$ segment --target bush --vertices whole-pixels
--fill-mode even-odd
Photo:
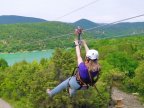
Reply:
[[[8,65],[7,61],[1,58],[0,61],[0,69],[2,69],[2,70],[8,67]]]

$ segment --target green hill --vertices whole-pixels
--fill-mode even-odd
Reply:
[[[19,16],[13,15],[2,15],[4,16],[0,16],[0,24],[9,24],[22,23],[28,23],[41,22],[46,22],[46,20],[38,18],[30,17]]]
[[[119,24],[103,26],[102,25],[104,24],[98,24],[88,20],[84,19],[81,20],[74,23],[70,23],[54,22],[56,21],[50,22],[51,21],[47,22],[27,23],[9,24],[0,24],[0,52],[12,52],[23,51],[42,50],[49,49],[59,47],[65,47],[65,48],[74,46],[73,45],[73,41],[75,37],[74,32],[74,30],[78,25],[84,28],[85,29],[94,28],[92,27],[97,27],[96,29],[91,30],[84,32],[83,37],[84,39],[97,38],[111,38],[116,36],[120,37],[125,35],[134,35],[138,33],[143,33],[144,31],[144,22],[128,23],[119,23]],[[98,26],[102,26],[100,27]]]
[[[93,27],[100,26],[102,24],[98,24],[86,19],[83,19],[79,20],[73,23],[74,26],[80,26],[84,29],[88,29]]]
[[[18,24],[10,24],[0,25],[0,52],[9,52],[26,51],[36,50],[49,49],[56,47],[61,46],[62,42],[64,42],[64,44],[69,44],[70,41],[69,38],[74,38],[73,34],[69,36],[65,35],[66,36],[60,36],[63,34],[67,34],[71,32],[73,32],[74,29],[72,25],[71,24],[56,22],[47,22],[43,23],[36,23]],[[58,36],[62,37],[59,39],[54,37],[60,37]]]
[[[131,22],[133,23],[127,22],[123,23],[113,24],[104,23],[102,24],[93,22],[85,19],[80,19],[82,20],[77,21],[74,23],[73,24],[73,25],[78,26],[80,26],[85,29],[92,29],[88,31],[89,33],[97,38],[105,38],[117,36],[130,35],[141,33],[144,33],[144,22]]]
[[[131,23],[127,22],[128,23],[119,23],[114,25],[110,25],[99,28],[96,30],[92,30],[92,32],[96,37],[100,38],[111,37],[118,36],[120,37],[126,35],[124,36],[128,35],[132,35],[142,33],[144,33],[144,22],[135,22]]]

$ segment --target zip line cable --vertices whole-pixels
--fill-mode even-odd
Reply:
[[[61,16],[55,19],[56,20],[60,19],[73,13],[87,7],[90,5],[91,5],[97,2],[98,1],[100,0],[96,0],[94,1],[93,1],[78,8],[73,10],[72,11]]]
[[[113,22],[106,24],[95,27],[83,30],[86,31],[93,30],[94,29],[106,26],[111,25],[112,25],[125,21],[132,19],[133,19],[144,16],[144,14],[141,14],[139,15],[127,18]]]
[[[139,15],[127,18],[113,22],[106,24],[94,27],[88,29],[82,30],[84,31],[88,31],[99,28],[104,27],[110,25],[112,25],[125,21],[136,18],[144,16],[144,14],[141,14]],[[71,35],[75,34],[73,33],[75,32],[70,32],[72,33],[62,34],[58,36],[55,36],[47,39],[52,39],[59,38]],[[44,40],[39,40],[42,41]],[[32,41],[31,43],[33,43]],[[46,39],[45,38],[45,40],[46,40]],[[37,40],[37,42],[38,42],[38,41]]]
[[[132,33],[125,35],[119,35],[111,37],[98,38],[101,39],[106,39],[117,38],[126,37],[130,37],[135,35],[144,34],[144,32],[142,32],[133,34]],[[65,47],[67,47],[65,46],[67,45],[62,42],[61,44]],[[90,39],[87,39],[88,42]],[[140,43],[135,43],[135,42],[133,43],[138,44]],[[42,39],[41,41],[43,42]],[[127,44],[129,43],[128,41]],[[51,45],[50,43],[49,45]],[[29,43],[28,42],[28,44],[29,44]]]
[[[94,1],[93,1],[87,4],[82,6],[82,7],[75,9],[70,12],[63,15],[55,19],[56,20],[60,19],[73,13],[87,7],[90,5],[91,5],[97,2],[98,1],[100,0],[96,0]],[[60,36],[49,38],[50,39],[62,37],[64,36],[74,34],[72,33],[67,33],[69,34],[64,34]]]
[[[67,34],[62,34],[62,35],[49,38],[50,39],[58,38],[68,36],[66,35],[71,35],[75,33],[72,32]]]
[[[113,22],[106,24],[95,27],[83,30],[83,31],[87,31],[91,30],[102,27],[115,24],[128,20],[133,19],[135,18],[144,16],[144,14],[140,14],[142,15],[139,15],[132,17],[127,18]],[[97,2],[98,1],[100,0],[96,0],[94,1],[93,1],[81,7],[71,11],[71,12],[65,14],[55,19],[56,20],[60,19],[71,14],[84,8],[89,6],[90,5],[91,5]],[[70,33],[66,34],[63,34],[59,36],[50,38],[48,39],[51,39],[63,37],[67,35],[71,35],[74,33]]]
[[[132,33],[126,35],[117,35],[117,36],[112,36],[112,37],[103,37],[103,38],[97,38],[97,39],[111,39],[111,38],[122,38],[122,37],[130,37],[130,36],[139,35],[139,34],[144,34],[144,32],[140,32],[140,33],[132,34]],[[37,41],[37,42],[43,42],[42,44],[44,45],[45,42],[43,42],[43,40]],[[27,43],[28,45],[32,43],[36,43],[36,42],[30,42],[30,43]],[[87,40],[89,40],[88,38]],[[62,43],[64,45],[64,43]],[[49,45],[51,45],[50,43]],[[47,41],[45,40],[45,41]],[[25,45],[26,45],[26,44]],[[48,44],[47,44],[48,45]],[[65,45],[66,45],[66,44]]]
[[[144,34],[144,32],[140,32],[138,33],[131,34],[133,33],[125,35],[120,35],[109,37],[105,37],[100,39],[106,39],[115,38],[128,37],[141,34]]]
[[[132,19],[144,16],[144,14],[140,14],[140,15],[135,16],[123,19],[113,22],[106,24],[94,27],[88,29],[82,30],[84,31],[88,31],[99,28],[104,27],[109,25],[113,25],[118,23]],[[67,36],[72,35],[75,33],[73,32],[65,34],[61,34],[58,36],[51,37],[49,38],[50,37],[44,39],[46,40],[44,41],[49,40],[59,38]],[[39,42],[44,40],[38,40],[40,41],[36,41]],[[31,42],[28,44],[33,43],[35,42]]]
[[[142,32],[140,33],[135,34],[131,35],[131,34],[123,35],[114,36],[109,38],[105,37],[107,38],[101,38],[100,40],[104,39],[117,38],[122,38],[117,36],[128,37],[130,37],[130,35],[132,36],[142,34],[144,34],[144,32]],[[124,44],[137,44],[135,45],[143,44],[144,42],[140,41],[142,42],[127,42]],[[92,39],[87,39],[87,42],[90,42],[91,40]],[[112,45],[107,45],[109,46],[113,46],[115,44],[110,44]],[[117,44],[120,45],[124,45],[121,43]]]
[[[138,33],[134,33],[136,34],[131,33],[124,35],[118,35],[110,37],[106,37],[98,38],[96,39],[105,39],[118,38],[125,37],[129,37],[137,35],[144,34],[144,32],[140,32]],[[89,39],[88,38],[88,40],[89,40]]]
[[[99,28],[104,27],[110,25],[112,25],[125,21],[132,19],[133,19],[144,16],[144,14],[141,14],[139,15],[127,18],[120,20],[116,21],[106,24],[94,27],[88,29],[82,30],[84,31],[88,31]],[[65,34],[63,34],[59,36],[56,36],[48,39],[51,39],[63,37],[69,35],[74,34],[72,31],[71,33]]]

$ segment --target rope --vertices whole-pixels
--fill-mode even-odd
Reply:
[[[95,84],[94,87],[96,90],[99,96],[102,100],[105,100],[97,88]]]
[[[87,7],[90,5],[91,5],[97,2],[98,1],[100,0],[96,0],[94,1],[93,1],[89,3],[78,8],[73,10],[72,11],[61,16],[55,19],[56,20],[60,19],[73,13]]]
[[[140,15],[135,16],[123,19],[113,22],[106,24],[95,27],[93,27],[88,29],[82,30],[84,31],[88,31],[99,28],[104,27],[109,25],[113,25],[118,23],[132,19],[144,16],[144,14],[140,14]],[[58,36],[52,36],[50,39],[49,37],[46,39],[45,37],[45,41],[48,39],[48,40],[52,39],[61,38],[67,36],[75,34],[72,32],[67,34],[62,34]],[[39,42],[44,41],[42,40],[38,40],[40,41],[36,41]],[[27,44],[33,43],[35,42],[31,42]],[[108,38],[107,36],[106,38]],[[117,35],[117,37],[118,37],[118,36]],[[103,37],[103,39],[104,39],[104,38]]]
[[[144,32],[139,32],[141,33],[130,34],[124,35],[120,35],[109,37],[105,37],[100,39],[104,39],[115,38],[128,37],[141,34],[144,34]]]
[[[144,16],[144,14],[141,14],[139,15],[127,18],[113,22],[106,24],[95,27],[83,30],[84,31],[88,31],[98,28],[110,25],[112,25],[125,21],[136,18]]]
[[[144,14],[140,14],[140,15],[135,16],[123,19],[116,21],[106,24],[95,27],[93,27],[88,29],[82,30],[84,31],[88,31],[99,28],[104,27],[110,25],[112,25],[125,21],[136,18],[144,16]],[[59,36],[56,36],[48,39],[60,38],[65,36],[74,34],[72,31],[71,33],[65,34],[63,34]]]

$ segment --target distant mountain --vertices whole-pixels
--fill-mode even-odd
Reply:
[[[120,36],[133,34],[144,33],[144,22],[135,22],[129,23],[131,22],[125,22],[116,24],[98,23],[85,19],[82,19],[72,23],[66,23],[63,25],[65,29],[67,25],[67,24],[72,27],[71,28],[75,29],[77,26],[81,26],[84,29],[90,29],[92,30],[87,30],[88,35],[99,38],[111,37],[116,36]],[[20,16],[8,15],[10,16],[0,16],[0,24],[13,24],[15,25],[7,25],[7,28],[11,28],[8,26],[16,26],[15,24],[18,23],[26,23],[43,22],[47,22],[46,20],[37,18],[30,17],[26,17]],[[64,23],[62,22],[54,21],[50,21],[48,22],[52,25],[51,26],[47,26],[47,29],[46,29],[44,28],[46,27],[42,25],[44,24],[39,24],[38,23],[37,28],[36,32],[37,31],[40,29],[41,29],[45,30],[41,32],[47,32],[47,30],[53,28],[53,26],[56,22],[58,25],[56,26],[59,26]],[[59,32],[63,34],[63,29],[59,28]],[[53,31],[53,29],[51,30],[48,32],[54,32]],[[26,29],[27,28],[30,26],[26,25]],[[28,30],[33,29],[33,25],[32,28],[28,28],[30,29]],[[66,28],[65,32],[65,34],[67,30]],[[23,24],[22,25],[19,26],[23,26]],[[75,30],[71,31],[72,32]],[[6,30],[5,32],[7,32]],[[94,29],[91,29],[92,28]]]
[[[90,30],[86,31],[88,32],[95,37],[100,38],[111,37],[116,36],[131,35],[140,33],[144,33],[144,22],[126,22],[115,24],[100,23],[96,23],[86,19],[82,19],[80,20],[79,20],[73,23],[74,26],[79,26],[85,29],[90,29],[92,30]],[[94,28],[92,29],[90,28]]]
[[[79,26],[83,28],[84,29],[86,29],[98,26],[101,24],[98,24],[86,19],[82,19],[80,20],[79,20],[73,23],[74,26]]]
[[[29,23],[40,22],[44,22],[48,21],[43,19],[31,17],[18,16],[14,15],[2,15],[4,16],[0,16],[0,24],[9,24],[22,23]]]

